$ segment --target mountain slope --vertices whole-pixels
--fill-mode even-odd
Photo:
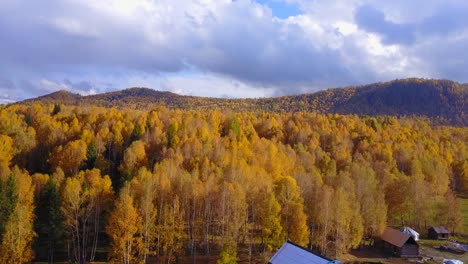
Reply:
[[[49,104],[53,104],[57,103],[69,105],[76,105],[83,97],[80,95],[71,93],[65,90],[59,90],[59,91],[49,94],[35,98],[26,100],[18,103],[32,103]]]
[[[44,104],[59,103],[70,105],[94,105],[106,107],[126,107],[138,109],[151,109],[159,105],[187,110],[228,109],[235,111],[264,111],[281,112],[314,111],[325,113],[353,114],[375,116],[380,115],[403,116],[425,116],[441,124],[468,125],[468,85],[446,80],[405,79],[356,87],[336,88],[309,94],[296,95],[271,98],[249,99],[227,99],[183,96],[168,92],[161,92],[146,88],[133,88],[120,91],[88,96],[80,96],[62,91],[23,102],[26,103],[40,103]]]

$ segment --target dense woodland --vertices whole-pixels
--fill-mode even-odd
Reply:
[[[285,113],[305,111],[309,112],[368,115],[373,116],[383,115],[400,116],[422,116],[427,118],[435,125],[447,125],[468,126],[468,84],[462,84],[447,80],[436,80],[411,78],[362,86],[331,89],[314,93],[270,98],[250,99],[226,99],[183,96],[168,92],[161,92],[146,88],[135,88],[102,94],[87,96],[82,96],[63,91],[26,101],[31,104],[35,103],[46,104],[62,103],[67,105],[130,108],[141,110],[151,110],[158,106],[164,106],[170,109],[177,109],[203,111],[218,109],[229,109],[236,112],[253,111],[264,111],[280,113]]]
[[[459,206],[455,194],[468,193],[468,127],[431,126],[426,120],[415,118],[376,117],[298,112],[294,113],[238,112],[213,110],[201,111],[170,110],[160,106],[149,111],[80,106],[18,104],[0,107],[0,263],[25,263],[34,258],[51,262],[60,257],[81,263],[103,257],[121,263],[138,263],[157,257],[173,263],[180,256],[219,255],[218,263],[235,263],[239,247],[248,248],[250,256],[260,256],[279,247],[287,239],[331,257],[335,257],[359,245],[363,238],[378,236],[386,225],[411,226],[423,232],[428,225],[447,225],[452,231],[462,232]]]

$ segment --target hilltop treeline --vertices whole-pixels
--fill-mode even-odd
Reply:
[[[132,263],[162,256],[170,262],[183,255],[219,255],[219,263],[229,263],[236,260],[239,247],[250,248],[250,254],[257,255],[276,249],[287,239],[319,251],[328,256],[335,256],[359,245],[363,237],[378,236],[386,225],[410,225],[423,232],[429,224],[447,225],[451,231],[462,232],[459,205],[453,193],[468,191],[468,128],[432,127],[424,120],[349,116],[335,114],[246,112],[196,111],[171,110],[161,107],[148,111],[86,107],[26,105],[11,105],[0,110],[0,262],[26,263],[33,258],[52,261],[60,256],[82,264],[100,257],[108,249],[108,257],[119,262]]]
[[[173,109],[193,110],[202,111],[220,109],[229,109],[236,112],[253,111],[265,111],[279,113],[284,113],[305,111],[325,114],[332,113],[377,116],[422,116],[428,118],[434,124],[468,126],[468,86],[448,80],[433,80],[412,78],[372,84],[363,86],[331,89],[314,93],[271,98],[249,99],[229,99],[183,96],[168,92],[161,92],[145,88],[133,88],[120,91],[88,96],[82,96],[62,91],[27,101],[29,103],[53,104],[57,103],[80,106],[95,106],[129,108],[144,110],[150,110],[158,106],[163,106]]]

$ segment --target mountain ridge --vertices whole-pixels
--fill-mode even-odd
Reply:
[[[36,103],[42,104],[91,105],[106,107],[129,108],[148,110],[160,106],[189,110],[229,109],[235,111],[297,112],[302,111],[312,111],[324,113],[352,114],[374,116],[384,115],[393,116],[423,116],[435,120],[437,124],[446,124],[464,126],[468,126],[468,85],[448,80],[444,80],[409,78],[358,86],[352,86],[340,88],[332,88],[312,93],[265,98],[254,98],[232,99],[179,95],[168,91],[158,91],[150,88],[136,87],[94,95],[83,96],[65,91],[60,91],[47,95],[19,102],[27,104]]]

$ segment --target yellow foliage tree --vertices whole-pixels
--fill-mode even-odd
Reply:
[[[300,245],[305,246],[308,241],[308,236],[307,217],[304,212],[303,198],[300,195],[300,190],[293,177],[288,176],[283,176],[278,179],[276,183],[276,192],[277,198],[282,207],[281,220],[283,228],[286,238],[291,240]]]
[[[4,135],[0,135],[0,176],[5,176],[9,174],[10,173],[10,169],[9,168],[10,162],[13,157],[13,140],[8,136]]]
[[[118,200],[116,201],[114,210],[111,213],[106,228],[106,232],[109,236],[111,240],[111,254],[114,259],[121,263],[128,264],[135,263],[138,250],[139,238],[136,236],[141,224],[141,218],[133,203],[133,199],[129,194],[129,188],[124,187]]]
[[[359,214],[359,208],[353,202],[343,188],[339,187],[335,192],[333,200],[333,217],[332,224],[334,228],[332,230],[334,231],[333,235],[334,239],[335,256],[339,256],[341,254],[354,247],[358,246],[361,241],[363,234],[362,218]]]
[[[133,178],[130,184],[130,186],[133,192],[135,206],[141,216],[141,224],[140,233],[142,237],[142,247],[141,252],[143,260],[146,263],[148,255],[153,253],[151,249],[154,247],[154,240],[157,234],[156,231],[156,223],[157,209],[155,205],[156,199],[156,193],[158,182],[156,176],[145,168],[139,170],[137,177]]]
[[[139,169],[143,166],[147,166],[147,160],[145,148],[145,143],[139,140],[132,143],[125,151],[123,161],[120,167],[120,170],[124,178],[124,180],[128,180],[135,176]]]
[[[14,168],[12,173],[14,174],[17,197],[17,202],[15,207],[6,224],[2,242],[0,246],[0,259],[1,263],[29,263],[32,259],[34,254],[32,250],[32,243],[35,233],[33,229],[34,213],[34,187],[31,178],[27,173],[16,168]]]
[[[68,143],[63,147],[61,146],[57,147],[51,154],[49,161],[55,170],[58,167],[62,168],[65,174],[70,176],[76,174],[86,159],[87,155],[87,145],[85,141],[81,140],[76,140]]]
[[[65,227],[68,233],[68,237],[71,241],[73,254],[71,259],[81,264],[90,261],[94,259],[97,247],[100,228],[100,221],[101,213],[106,210],[113,195],[111,182],[108,176],[101,177],[99,169],[92,169],[94,170],[82,171],[78,175],[66,179],[62,193],[62,211],[64,218]]]

